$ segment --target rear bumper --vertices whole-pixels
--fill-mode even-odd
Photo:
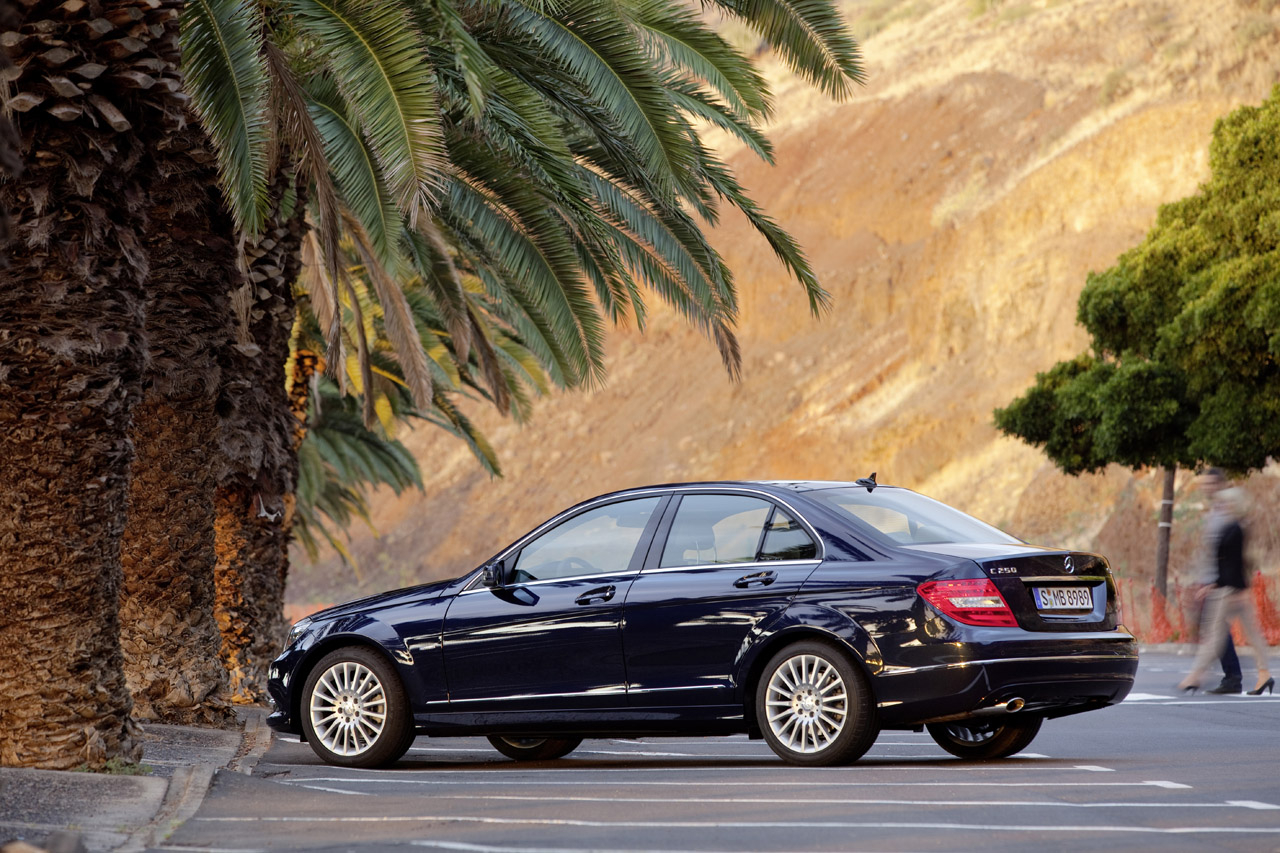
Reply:
[[[1130,641],[1054,653],[1024,653],[1011,649],[1009,654],[914,668],[887,668],[874,678],[882,726],[891,727],[969,718],[997,712],[997,707],[1013,699],[1023,699],[1022,713],[1050,718],[1077,713],[1119,703],[1131,690],[1138,664],[1137,643]]]

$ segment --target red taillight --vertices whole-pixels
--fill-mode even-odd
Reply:
[[[922,598],[944,615],[964,624],[987,626],[1018,626],[1015,617],[991,579],[982,579],[931,581],[919,585],[918,591]]]

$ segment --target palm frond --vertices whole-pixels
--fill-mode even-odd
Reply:
[[[656,67],[677,70],[682,78],[696,77],[708,83],[737,116],[748,119],[765,119],[771,112],[771,100],[767,81],[757,68],[722,37],[703,23],[690,7],[674,4],[667,0],[637,0],[625,7],[628,17],[649,50]]]
[[[860,84],[866,81],[859,48],[842,17],[832,0],[709,0],[715,5],[738,17],[759,32],[796,72],[833,98],[842,99],[852,94],[852,84]]]
[[[703,168],[712,186],[725,198],[744,213],[755,229],[765,238],[778,258],[804,288],[809,300],[811,313],[818,315],[830,308],[830,297],[813,272],[802,249],[789,234],[748,197],[728,167],[707,153],[704,157]]]
[[[339,391],[345,393],[344,373],[338,368],[345,360],[339,286],[340,275],[330,278],[330,265],[324,261],[315,232],[309,230],[302,242],[302,264],[300,282],[306,290],[313,315],[320,326],[326,354],[326,372],[339,383]]]
[[[315,50],[332,71],[332,76],[372,148],[394,200],[413,224],[421,212],[428,210],[440,186],[440,177],[445,168],[435,87],[423,41],[401,3],[370,0],[284,0],[302,31],[315,41]]]
[[[608,0],[567,0],[555,18],[514,2],[509,6],[511,21],[534,39],[547,56],[567,69],[580,83],[582,89],[613,118],[618,130],[633,146],[656,181],[674,188],[693,164],[672,118],[673,107],[654,76],[652,63]]]
[[[439,228],[432,220],[423,218],[419,221],[417,230],[404,229],[401,241],[407,246],[411,260],[420,280],[440,312],[443,322],[453,339],[456,352],[464,361],[471,344],[471,321],[468,314],[466,296],[460,276]]]
[[[214,146],[223,189],[237,228],[252,238],[261,233],[270,205],[268,194],[273,136],[268,110],[270,86],[261,46],[262,19],[258,5],[250,0],[192,0],[183,7],[180,33],[184,86]]]
[[[493,256],[510,274],[508,281],[523,290],[530,289],[545,310],[558,346],[586,370],[581,376],[597,383],[604,377],[603,332],[598,312],[578,277],[572,245],[538,198],[525,195],[518,181],[512,181],[512,176],[489,172],[486,177],[512,191],[502,202],[521,206],[519,217],[505,205],[492,198],[479,186],[464,180],[454,181],[448,205],[458,218],[469,222],[481,245],[489,246]]]
[[[399,262],[395,243],[401,229],[401,211],[385,183],[373,151],[367,146],[353,117],[349,115],[337,88],[328,77],[318,75],[309,82],[308,89],[310,114],[323,140],[323,146],[341,196],[368,236],[382,266],[396,270]]]
[[[327,300],[336,304],[338,299],[337,280],[340,257],[339,245],[342,225],[340,220],[338,192],[330,172],[322,137],[310,114],[306,95],[286,57],[277,45],[267,40],[263,45],[263,52],[270,79],[272,112],[278,117],[282,144],[297,157],[298,167],[308,183],[315,212],[309,233],[317,235],[318,261],[326,265],[325,281],[332,289]],[[336,350],[328,353],[330,359],[337,356]]]
[[[364,266],[365,271],[382,308],[384,323],[388,338],[395,352],[415,401],[422,407],[433,398],[433,383],[427,357],[403,290],[381,265],[359,222],[350,217],[347,221],[347,229]],[[365,394],[369,396],[368,384]]]

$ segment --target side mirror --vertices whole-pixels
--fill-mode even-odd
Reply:
[[[499,589],[503,587],[503,570],[504,566],[503,561],[498,560],[485,565],[482,569],[480,582],[484,586],[493,589]]]

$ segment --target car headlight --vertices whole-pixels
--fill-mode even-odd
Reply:
[[[285,646],[286,649],[291,647],[298,641],[311,625],[311,620],[308,616],[293,624],[288,633]]]

